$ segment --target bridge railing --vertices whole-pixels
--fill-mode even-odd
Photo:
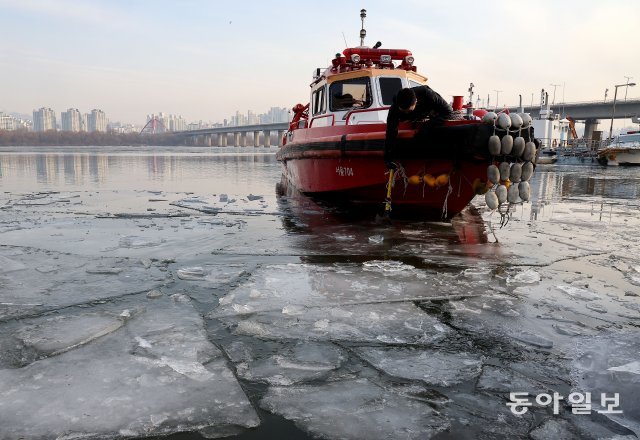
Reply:
[[[571,139],[566,142],[566,144],[557,149],[558,153],[564,156],[587,157],[595,157],[598,150],[608,145],[610,141],[606,140],[580,139]]]
[[[564,106],[568,106],[607,105],[613,105],[613,99],[605,101],[604,100],[588,101],[562,102],[552,103],[550,106],[552,109]],[[634,98],[636,99],[618,100],[616,101],[616,105],[637,104],[640,103],[640,99]],[[539,104],[531,106],[532,105],[526,106],[525,104],[525,110],[528,108],[540,109],[541,106]],[[507,106],[507,108],[512,109],[517,109],[520,105],[515,105],[511,106]]]

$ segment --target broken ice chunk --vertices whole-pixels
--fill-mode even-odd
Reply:
[[[86,269],[86,273],[91,274],[111,275],[115,275],[120,274],[123,270],[123,268],[117,267],[99,267],[101,266],[90,269]]]
[[[304,381],[319,379],[339,367],[346,357],[342,350],[330,344],[303,342],[290,349],[281,350],[278,354],[259,361],[243,362],[238,369],[238,374],[243,378],[248,380],[264,382],[274,385],[290,385]]]
[[[635,361],[622,365],[621,366],[608,368],[608,371],[627,372],[640,375],[640,361]]]
[[[482,365],[480,358],[466,353],[449,353],[437,350],[406,348],[387,348],[383,349],[369,348],[362,348],[355,350],[361,357],[374,366],[392,376],[420,380],[430,385],[449,386],[477,377],[480,373]]]
[[[539,273],[531,269],[519,273],[513,276],[507,277],[507,284],[533,284],[537,283],[541,281],[541,277]]]
[[[558,285],[557,288],[573,298],[579,299],[587,301],[590,301],[601,298],[599,295],[589,290],[584,289],[569,285]]]
[[[405,264],[400,261],[388,260],[387,261],[381,260],[371,260],[363,263],[363,270],[372,272],[376,272],[385,274],[390,273],[415,270],[415,267],[410,265]]]
[[[199,280],[203,279],[205,275],[205,270],[201,267],[191,267],[189,268],[185,268],[177,270],[177,275],[179,279],[186,280]]]
[[[317,386],[271,387],[260,404],[270,411],[279,414],[292,421],[315,436],[326,438],[354,439],[381,439],[398,438],[401,432],[403,439],[421,439],[430,438],[449,427],[449,422],[436,411],[425,403],[396,394],[364,379],[353,381],[343,381]]]

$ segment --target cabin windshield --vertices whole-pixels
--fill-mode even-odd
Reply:
[[[393,99],[397,94],[403,87],[401,78],[397,77],[380,77],[379,80],[382,105],[389,106],[393,104]]]
[[[357,109],[370,107],[372,103],[372,97],[370,81],[368,77],[361,77],[341,81],[337,81],[332,83],[329,90],[330,102],[330,109],[333,111]]]

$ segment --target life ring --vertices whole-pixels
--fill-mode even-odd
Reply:
[[[557,140],[555,139],[553,139],[552,146],[555,147],[557,146]]]

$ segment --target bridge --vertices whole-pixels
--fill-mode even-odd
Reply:
[[[191,145],[212,146],[224,147],[228,146],[247,147],[249,143],[248,140],[251,139],[251,145],[258,147],[262,146],[269,147],[272,145],[272,136],[275,132],[276,138],[276,145],[281,146],[284,133],[289,127],[289,122],[237,126],[228,126],[176,132],[172,134],[183,136]],[[229,142],[229,136],[232,136],[232,143]]]
[[[597,127],[599,120],[611,120],[613,113],[613,101],[594,101],[590,102],[580,102],[552,104],[551,109],[554,113],[562,116],[569,116],[578,121],[584,121],[585,125],[585,138],[591,138],[592,133]],[[640,116],[640,100],[635,99],[633,100],[617,100],[615,106],[615,119],[623,119],[634,118],[634,120]],[[540,115],[540,106],[524,107],[525,112],[529,113],[534,119]],[[510,112],[518,112],[520,107],[515,106],[508,107]]]
[[[192,145],[225,147],[227,146],[246,147],[250,144],[255,147],[270,147],[274,141],[273,137],[275,133],[275,145],[282,146],[282,138],[289,125],[286,121],[277,123],[236,126],[229,126],[174,132],[175,135],[183,136],[185,140]],[[594,102],[579,102],[552,104],[551,109],[555,114],[572,117],[575,121],[584,121],[585,125],[584,138],[591,138],[598,125],[600,120],[610,120],[613,113],[613,102],[592,101]],[[615,119],[634,118],[634,122],[640,115],[640,100],[616,101]],[[525,111],[531,114],[534,119],[540,116],[540,105],[531,107],[525,107]],[[508,107],[510,112],[517,112],[519,107]]]

